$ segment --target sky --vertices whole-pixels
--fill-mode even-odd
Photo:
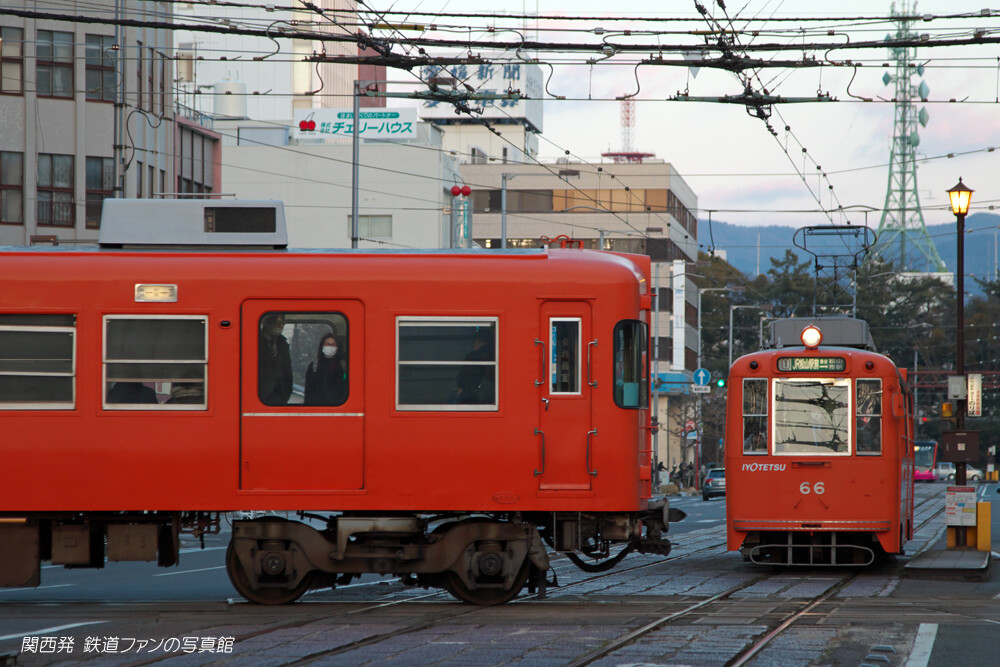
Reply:
[[[637,92],[634,148],[672,163],[700,199],[697,216],[748,225],[773,224],[792,226],[853,223],[877,228],[885,201],[894,116],[894,86],[882,82],[890,56],[887,48],[863,51],[809,52],[839,62],[849,59],[860,66],[764,69],[759,76],[770,92],[788,97],[816,97],[819,91],[838,101],[775,105],[769,122],[778,135],[773,137],[762,120],[751,117],[741,105],[666,100],[685,90],[692,96],[715,96],[740,93],[742,86],[733,73],[703,68],[695,75],[687,68],[644,65],[635,70],[634,57],[621,53],[588,66],[578,54],[551,68],[539,156],[546,162],[569,153],[597,164],[603,151],[621,149],[620,103],[613,98]],[[915,62],[925,66],[923,78],[930,90],[927,102],[917,105],[930,113],[928,125],[919,129],[918,160],[917,183],[927,225],[952,221],[945,191],[961,178],[974,191],[972,213],[1000,204],[1000,150],[988,152],[987,147],[1000,147],[1000,44],[919,48]],[[599,17],[607,16],[608,2],[575,1],[373,0],[367,6],[381,9],[459,12],[538,13],[544,16],[588,16],[594,21],[558,21],[544,25],[591,29],[588,38],[576,33],[563,39],[596,41],[593,29],[623,30],[624,23],[601,23]],[[763,30],[799,26],[779,18],[887,16],[891,2],[830,2],[837,10],[823,11],[815,0],[728,0],[729,18],[759,17],[770,22],[757,24]],[[965,36],[977,27],[987,29],[986,36],[1000,37],[1000,7],[987,17],[919,21],[912,29],[936,39]],[[694,0],[659,3],[622,0],[614,3],[616,16],[698,18]],[[915,13],[935,17],[982,10],[981,1],[925,0],[916,4]],[[893,28],[887,22],[841,29],[835,39],[880,40]],[[623,35],[619,33],[604,39],[691,44],[692,37]],[[778,37],[741,35],[741,42],[778,41]],[[674,27],[678,23],[635,23],[636,29]],[[426,31],[425,37],[456,38],[454,32]],[[816,210],[841,207],[848,212],[829,217]],[[800,41],[825,41],[832,38],[824,34],[801,36]],[[711,13],[722,19],[718,5],[702,0]],[[802,58],[801,50],[782,53],[782,59]],[[496,39],[516,39],[507,31],[496,33]],[[651,13],[652,6],[668,7],[661,13]]]

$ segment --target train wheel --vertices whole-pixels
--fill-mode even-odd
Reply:
[[[446,590],[458,600],[480,606],[491,606],[503,604],[515,598],[521,591],[527,582],[530,562],[526,557],[519,571],[515,577],[512,587],[508,590],[493,588],[468,588],[459,576],[453,570],[446,573]]]
[[[226,552],[226,567],[229,578],[237,592],[251,602],[264,605],[276,605],[290,603],[301,597],[310,587],[313,577],[312,573],[307,574],[294,589],[274,588],[252,588],[249,579],[236,554],[231,540]]]

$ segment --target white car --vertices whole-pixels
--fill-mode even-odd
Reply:
[[[935,467],[935,477],[939,480],[954,481],[955,477],[955,464],[950,462],[938,462]],[[966,463],[966,478],[968,482],[977,482],[982,479],[983,475],[982,471]]]

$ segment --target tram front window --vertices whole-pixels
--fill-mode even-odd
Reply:
[[[774,428],[775,454],[849,455],[851,438],[850,379],[799,379],[779,378],[774,380]]]

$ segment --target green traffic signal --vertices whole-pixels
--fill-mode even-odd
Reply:
[[[720,388],[724,388],[726,383],[725,379],[719,378],[721,379],[716,380],[716,386]]]

